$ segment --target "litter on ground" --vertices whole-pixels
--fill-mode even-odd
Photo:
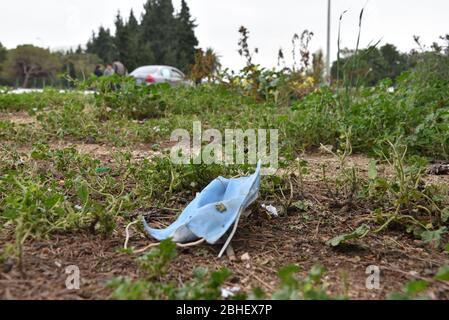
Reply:
[[[252,176],[229,179],[219,177],[213,181],[200,193],[196,197],[185,209],[174,223],[165,229],[154,229],[150,228],[145,219],[142,219],[146,232],[152,237],[160,241],[170,238],[176,243],[184,244],[200,240],[203,240],[210,244],[215,244],[233,227],[219,255],[220,258],[228,247],[236,231],[240,217],[245,210],[258,198],[260,185],[261,173],[261,162],[259,161],[255,172]]]
[[[277,217],[279,216],[278,211],[274,206],[270,205],[262,204],[261,207],[267,211],[269,215],[273,217]]]

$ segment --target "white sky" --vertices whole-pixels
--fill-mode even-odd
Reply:
[[[277,60],[277,52],[281,46],[286,55],[290,56],[292,35],[306,29],[313,31],[315,35],[310,46],[314,50],[325,47],[326,35],[326,0],[187,0],[193,16],[199,25],[196,31],[201,47],[212,47],[219,53],[223,65],[235,69],[241,67],[243,62],[237,52],[238,32],[239,25],[245,25],[250,31],[250,46],[259,48],[259,53],[255,61],[266,67],[276,66]],[[20,44],[29,43],[56,49],[85,44],[91,35],[92,30],[97,30],[100,25],[113,29],[113,21],[118,9],[127,17],[132,7],[137,17],[142,14],[144,0],[0,0],[0,42],[10,49]],[[380,39],[395,44],[404,52],[414,48],[413,35],[420,35],[423,41],[430,44],[440,36],[449,32],[449,1],[445,0],[356,0],[333,0],[332,58],[336,57],[337,31],[339,15],[345,10],[349,10],[343,21],[342,32],[342,47],[354,47],[356,42],[359,12],[366,3],[366,9],[362,33],[362,46]],[[173,0],[176,9],[180,8],[180,0]]]

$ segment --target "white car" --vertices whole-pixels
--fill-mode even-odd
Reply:
[[[135,78],[138,84],[148,84],[148,85],[160,83],[167,83],[172,86],[176,86],[182,84],[186,85],[190,85],[192,83],[186,78],[185,74],[178,69],[174,67],[168,66],[156,66],[144,66],[140,67],[133,71],[130,75]]]

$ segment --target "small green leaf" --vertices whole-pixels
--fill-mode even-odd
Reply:
[[[374,180],[378,177],[377,168],[377,162],[375,160],[371,160],[369,163],[368,168],[368,175],[369,179]]]
[[[212,273],[210,277],[210,283],[213,287],[217,287],[221,285],[231,276],[231,272],[230,270],[226,268],[223,268],[218,271]]]
[[[435,277],[435,280],[445,281],[449,281],[449,265],[441,266],[438,272]]]
[[[159,246],[160,250],[162,256],[167,258],[171,260],[172,259],[174,259],[177,255],[177,247],[175,243],[170,239],[162,240]]]
[[[300,267],[296,265],[289,265],[279,270],[278,275],[279,277],[284,283],[291,282],[293,278],[293,275],[299,272],[300,271]]]
[[[412,281],[407,283],[404,287],[403,291],[389,294],[388,297],[389,300],[429,300],[429,297],[420,294],[428,289],[428,282],[421,280],[417,281]]]
[[[443,209],[441,213],[441,219],[444,223],[448,222],[449,218],[449,207],[447,207]]]
[[[294,203],[293,202],[292,206],[300,211],[305,212],[306,212],[310,209],[311,205],[310,202],[306,201],[298,201]]]
[[[320,265],[314,265],[309,272],[308,276],[312,281],[316,282],[320,281],[323,276],[326,272],[326,268]]]
[[[429,230],[423,231],[421,235],[421,239],[426,243],[431,243],[435,245],[435,246],[439,246],[441,239],[442,235],[446,233],[447,231],[447,227],[443,227],[439,229],[434,231]]]
[[[406,284],[405,289],[406,293],[413,296],[418,294],[424,291],[428,288],[428,284],[427,282],[423,280],[418,280],[420,281],[413,281]]]
[[[89,199],[89,190],[86,182],[84,181],[79,181],[76,187],[77,196],[78,196],[82,205],[85,206],[87,203]]]
[[[248,298],[248,300],[262,300],[266,299],[266,293],[261,288],[257,287],[253,289]]]
[[[102,174],[110,172],[111,169],[106,167],[102,167],[98,168],[94,171],[98,174]]]
[[[348,241],[355,239],[359,239],[364,237],[369,233],[370,229],[370,227],[364,224],[351,233],[347,234],[340,235],[332,239],[325,244],[329,245],[333,247],[336,247]]]
[[[204,279],[207,275],[209,271],[207,268],[203,267],[198,267],[194,269],[193,272],[194,277],[201,280],[202,279]]]

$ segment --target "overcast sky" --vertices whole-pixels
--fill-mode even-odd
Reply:
[[[325,47],[326,35],[326,0],[187,0],[198,25],[196,32],[201,47],[212,47],[219,53],[223,65],[235,69],[240,67],[243,63],[237,52],[238,32],[239,25],[245,25],[250,31],[250,45],[259,49],[256,61],[267,67],[275,66],[277,62],[277,52],[281,46],[288,56],[291,50],[291,37],[307,28],[315,33],[310,47],[314,50]],[[0,0],[0,42],[9,49],[19,44],[28,43],[58,49],[86,43],[93,30],[97,30],[100,25],[113,29],[113,19],[119,9],[126,17],[132,7],[139,18],[142,12],[144,0]],[[349,10],[343,21],[342,32],[342,47],[355,47],[359,12],[365,4],[366,10],[362,33],[362,45],[378,41],[394,43],[404,52],[414,48],[413,35],[420,35],[424,42],[431,43],[441,35],[449,33],[449,0],[369,0],[333,0],[332,58],[336,57],[336,50],[339,16],[345,10]],[[179,10],[180,0],[174,0],[175,9]]]

